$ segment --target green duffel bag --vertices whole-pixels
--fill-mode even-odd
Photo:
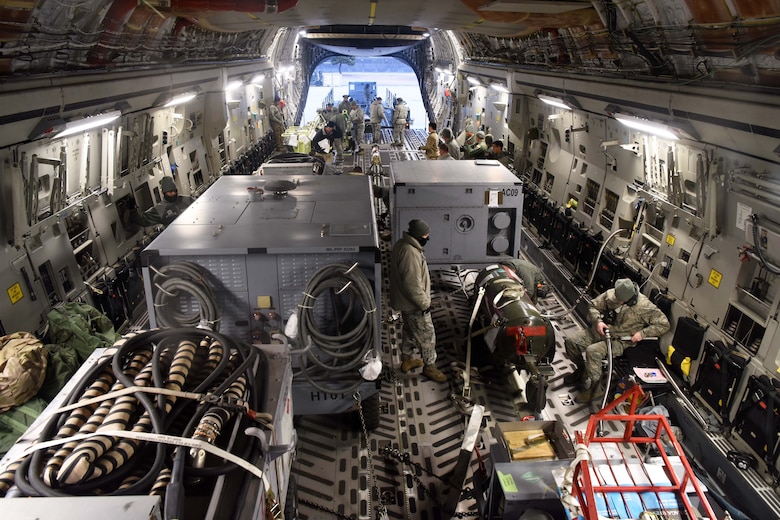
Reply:
[[[115,332],[113,324],[110,319],[97,309],[89,305],[77,302],[66,302],[51,310],[47,315],[49,322],[51,343],[62,344],[74,349],[78,354],[81,362],[85,361],[96,348],[109,347],[121,336]]]
[[[44,346],[48,352],[48,363],[45,381],[43,385],[38,392],[38,396],[49,402],[53,399],[77,371],[81,365],[78,354],[75,349],[66,345],[56,344],[48,344]]]
[[[33,335],[27,332],[17,332],[0,338],[0,412],[4,412],[14,406],[21,405],[36,396],[46,377],[47,359],[47,353],[42,342]]]
[[[0,415],[0,457],[4,456],[7,452],[42,412],[47,405],[47,402],[39,398],[35,398],[22,405],[14,407]]]

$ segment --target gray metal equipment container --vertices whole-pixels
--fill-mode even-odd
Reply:
[[[520,245],[523,194],[521,180],[496,160],[441,161],[426,160],[392,162],[390,166],[391,184],[390,200],[393,240],[399,239],[412,219],[423,219],[431,226],[430,240],[424,248],[429,265],[442,264],[482,265],[518,256]]]
[[[215,301],[219,315],[210,326],[218,326],[219,332],[249,343],[267,343],[285,329],[285,324],[295,310],[297,318],[309,311],[309,325],[328,337],[339,338],[357,321],[363,327],[368,320],[373,344],[368,350],[378,356],[380,344],[381,264],[370,177],[361,176],[317,176],[309,174],[284,176],[223,176],[157,237],[142,253],[147,303],[151,327],[168,326],[173,318],[199,313],[205,294]],[[370,301],[342,303],[355,288],[328,288],[305,309],[299,307],[314,275],[332,265],[351,266],[365,275]],[[349,392],[341,395],[343,377],[337,376],[323,386],[305,392],[307,402],[295,401],[296,413],[307,413],[308,401],[321,412],[341,411],[355,404]],[[203,290],[189,289],[161,291],[166,278],[159,271],[181,263],[196,264],[207,287]],[[311,350],[328,364],[329,355],[322,352],[335,347],[312,334]],[[308,363],[293,350],[294,367]],[[369,390],[361,394],[376,392],[374,383],[364,382]],[[299,337],[297,347],[303,349],[308,341]],[[337,392],[342,403],[330,402]],[[326,393],[329,407],[322,408]]]

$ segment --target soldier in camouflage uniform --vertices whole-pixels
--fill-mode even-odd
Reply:
[[[565,384],[579,384],[583,386],[589,381],[588,386],[576,396],[575,401],[582,403],[589,402],[604,395],[604,390],[601,386],[602,361],[608,354],[604,331],[609,328],[611,340],[613,356],[621,356],[625,348],[633,346],[644,338],[661,336],[670,329],[669,321],[662,311],[640,292],[636,284],[628,279],[618,279],[613,288],[606,291],[594,299],[590,305],[588,320],[592,327],[581,331],[565,339],[566,356],[576,364],[576,370],[564,378]],[[583,362],[583,351],[586,357]]]
[[[431,317],[430,275],[423,249],[429,238],[430,226],[424,221],[417,218],[409,222],[409,229],[395,244],[391,253],[390,264],[390,282],[389,301],[392,308],[401,311],[403,323],[401,346],[402,360],[401,371],[406,373],[415,368],[423,367],[423,375],[437,382],[446,382],[447,376],[438,370],[435,364],[437,357],[435,331]],[[422,359],[414,358],[413,352],[416,347],[420,350]]]
[[[408,118],[409,108],[401,97],[396,99],[396,105],[392,115],[393,131],[393,146],[403,146],[403,140]],[[435,152],[438,153],[438,148]]]
[[[503,264],[510,266],[522,280],[526,292],[532,303],[536,304],[537,300],[537,287],[545,283],[541,270],[535,264],[523,259],[513,259],[503,262]]]

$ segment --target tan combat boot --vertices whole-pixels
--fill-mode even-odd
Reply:
[[[438,382],[446,382],[448,378],[445,374],[438,370],[436,366],[431,364],[432,365],[425,365],[423,369],[422,374],[432,380]]]
[[[403,373],[407,373],[412,370],[416,368],[422,367],[424,363],[423,363],[422,359],[417,359],[407,355],[402,355],[402,359],[401,370]]]

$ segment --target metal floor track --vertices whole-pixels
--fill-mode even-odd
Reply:
[[[449,486],[449,477],[455,467],[469,416],[462,412],[453,396],[461,396],[463,386],[462,375],[465,365],[465,341],[472,305],[467,294],[471,296],[475,270],[456,273],[452,271],[431,271],[434,301],[433,318],[437,336],[438,368],[449,376],[448,383],[436,383],[421,376],[419,369],[406,374],[399,372],[401,321],[391,321],[387,313],[388,305],[383,301],[382,341],[383,383],[380,393],[380,426],[368,434],[368,446],[363,443],[357,413],[297,417],[298,449],[293,467],[301,519],[344,518],[374,520],[376,506],[382,502],[390,519],[418,520],[478,517],[476,500],[470,495],[473,472],[479,462],[472,456],[470,469],[462,489]],[[492,428],[496,422],[517,421],[533,413],[526,403],[515,375],[486,379],[473,369],[470,378],[471,400],[485,407],[484,427]],[[557,373],[550,381],[546,407],[540,418],[561,421],[569,430],[584,429],[595,406],[572,404],[574,389],[563,385],[562,378],[572,364],[563,357],[563,335],[580,327],[570,319],[555,323],[558,346],[554,364]],[[563,311],[563,306],[553,294],[541,300],[539,306],[552,312]],[[453,500],[452,493],[460,494],[455,515],[447,514],[445,504]],[[386,270],[390,244],[383,243],[382,264]],[[378,494],[370,497],[372,468]],[[383,295],[388,294],[387,279],[385,275]]]

